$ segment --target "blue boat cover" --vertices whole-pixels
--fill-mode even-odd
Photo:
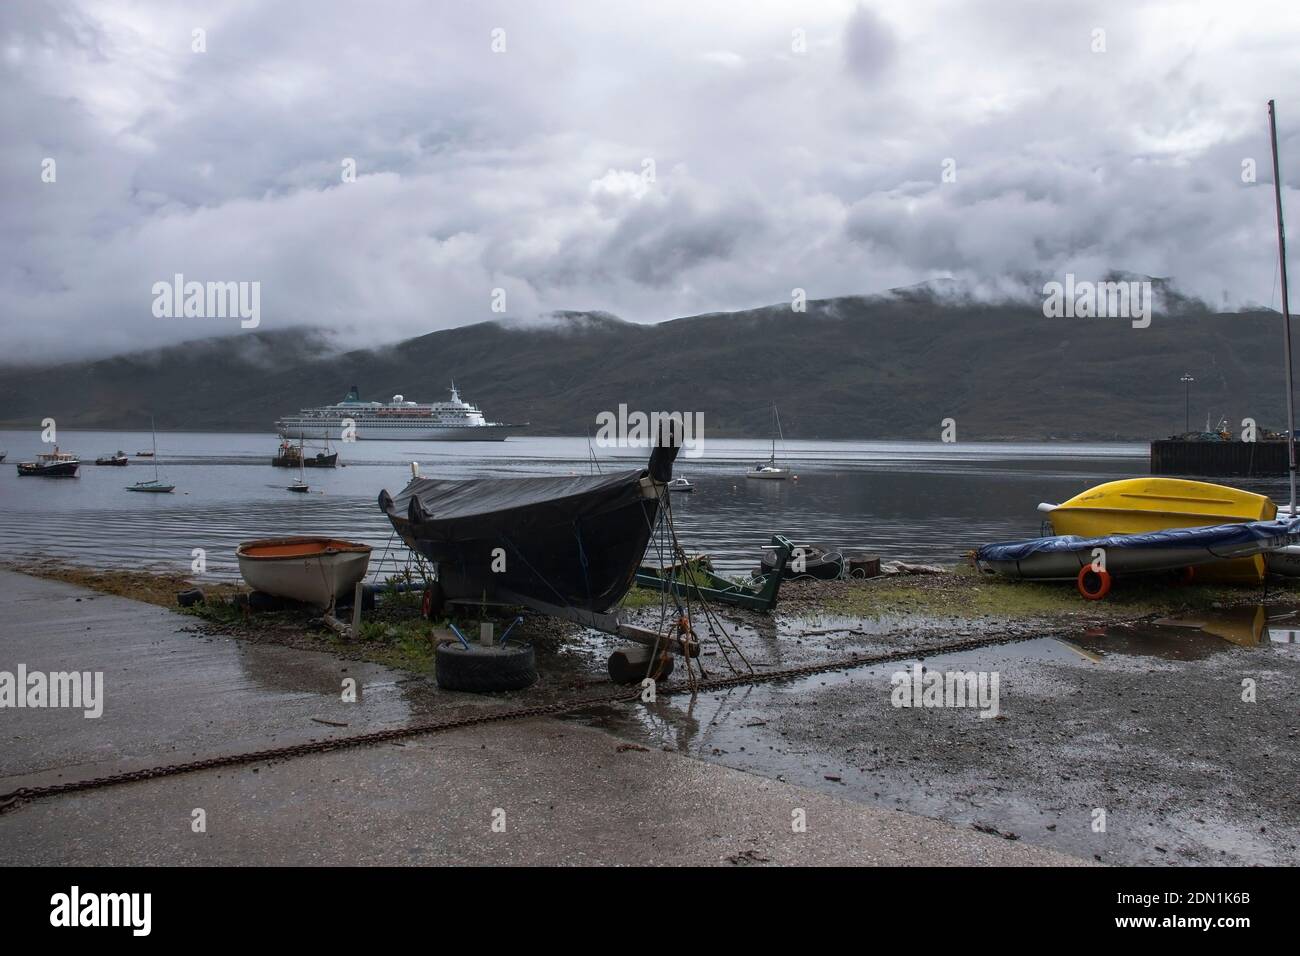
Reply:
[[[1112,549],[1139,548],[1204,548],[1212,553],[1219,550],[1258,542],[1263,550],[1300,543],[1300,517],[1295,519],[1235,523],[1212,526],[1177,528],[1134,534],[1119,534],[1088,538],[1070,535],[1049,536],[1019,541],[992,543],[981,547],[977,552],[977,561],[1022,561],[1034,554],[1069,553],[1097,548]]]

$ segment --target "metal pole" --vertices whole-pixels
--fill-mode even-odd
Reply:
[[[1185,386],[1185,434],[1190,432],[1190,384],[1196,380],[1188,373],[1184,373],[1180,380]]]
[[[1290,318],[1281,186],[1277,142],[1275,104],[1271,99],[1268,103],[1270,127],[1279,251],[1282,307],[1283,311],[1288,424],[1288,462],[1291,518],[1296,518],[1296,473],[1295,428]]]

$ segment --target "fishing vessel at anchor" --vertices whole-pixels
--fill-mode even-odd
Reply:
[[[400,393],[387,402],[361,401],[357,386],[353,386],[342,401],[331,405],[301,410],[297,415],[287,416],[277,422],[277,431],[283,438],[343,441],[348,430],[354,440],[482,441],[502,441],[527,425],[489,422],[478,407],[461,399],[453,382],[449,401],[429,403],[408,402]]]

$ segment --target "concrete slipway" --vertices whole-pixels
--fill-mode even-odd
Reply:
[[[504,724],[477,726],[371,747],[189,774],[36,800],[0,815],[0,864],[874,864],[1053,865],[1079,862],[1077,858],[906,812],[882,809],[661,749],[630,746],[613,735],[572,721],[536,718]],[[0,669],[104,671],[104,716],[87,720],[79,710],[0,709],[0,791],[403,724],[430,715],[425,682],[386,668],[309,651],[244,643],[194,633],[187,617],[151,606],[13,572],[0,572]],[[343,703],[339,688],[348,676],[361,688],[358,702]],[[204,811],[206,829],[194,832],[195,809]],[[485,707],[493,701],[456,701],[453,707]],[[794,832],[797,810],[807,820],[806,832]]]

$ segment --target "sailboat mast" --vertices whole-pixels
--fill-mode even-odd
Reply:
[[[158,463],[156,449],[156,428],[154,416],[151,413],[151,426],[153,461],[155,468],[155,482],[159,481]]]
[[[1296,465],[1292,354],[1285,241],[1276,126],[1275,103],[1271,99],[1268,103],[1273,170],[1280,267],[1281,296],[1284,324],[1285,357],[1288,427],[1288,463],[1291,517],[1296,518]]]

